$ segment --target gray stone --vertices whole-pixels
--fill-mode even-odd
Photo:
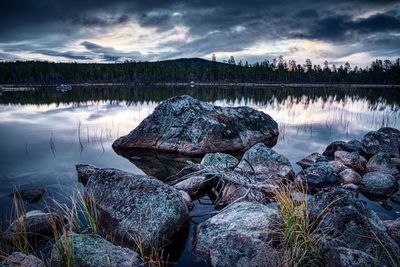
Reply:
[[[323,252],[329,254],[332,249],[337,249],[343,247],[352,250],[358,250],[363,252],[374,258],[374,263],[379,265],[390,266],[400,261],[400,248],[390,237],[386,231],[385,225],[377,215],[362,202],[348,191],[340,188],[335,188],[328,192],[320,192],[313,196],[308,204],[308,209],[310,221],[313,225],[317,225],[321,230],[321,240],[320,245]]]
[[[72,233],[68,238],[73,252],[73,266],[78,267],[124,267],[141,266],[141,260],[139,254],[129,249],[114,245],[110,242],[98,236],[85,235]],[[58,247],[54,244],[51,254],[51,266],[58,267],[66,266],[62,259],[67,256],[65,255],[61,256]],[[66,241],[65,235],[61,237],[60,243],[65,247]]]
[[[216,152],[218,153],[209,153],[205,155],[201,162],[202,165],[220,167],[218,168],[227,169],[232,169],[238,165],[239,163],[238,159],[237,159],[233,156],[228,154],[222,153]]]
[[[218,214],[203,222],[198,225],[196,231],[193,250],[196,255],[206,260],[212,266],[279,266],[279,253],[268,244],[275,238],[275,233],[280,221],[277,209],[258,203],[254,203],[245,201],[235,203],[223,210]]]
[[[207,182],[207,178],[204,176],[199,175],[199,176],[194,175],[174,185],[174,186],[177,190],[181,190],[184,191],[189,194],[192,198],[196,198],[203,192],[208,188],[210,188],[210,183]]]
[[[342,163],[346,166],[353,169],[358,172],[358,173],[363,174],[365,173],[367,161],[364,157],[360,156],[358,152],[337,151],[334,153],[334,157],[335,161],[338,161]]]
[[[332,186],[338,183],[338,174],[332,162],[317,162],[312,166],[306,169],[301,170],[296,176],[296,181],[300,182],[306,185],[309,189],[313,190],[317,190],[323,188]]]
[[[366,166],[368,172],[373,172],[377,171],[393,175],[396,178],[400,178],[400,174],[395,163],[392,159],[389,154],[385,153],[379,152],[369,159],[369,160]]]
[[[25,267],[44,267],[46,266],[43,261],[36,257],[32,255],[27,255],[20,252],[14,252],[0,263],[0,267],[18,267],[16,266]]]
[[[297,164],[303,169],[305,169],[312,166],[313,165],[317,162],[325,162],[329,161],[327,158],[319,153],[316,152],[309,155],[296,163]]]
[[[134,243],[139,239],[145,249],[149,248],[156,243],[162,245],[185,225],[188,219],[188,210],[184,200],[178,190],[154,178],[148,176],[131,174],[120,170],[110,168],[106,169],[102,169],[94,167],[88,170],[88,167],[82,168],[78,164],[77,168],[78,176],[85,176],[88,171],[93,174],[90,176],[86,186],[86,190],[93,195],[99,215],[99,219],[100,227],[107,236],[107,237],[120,243]]]
[[[378,172],[370,172],[363,176],[360,185],[360,192],[367,195],[377,197],[387,197],[391,195],[396,192],[400,188],[396,180],[392,175]]]
[[[362,148],[364,152],[370,156],[372,156],[380,152],[386,153],[392,156],[399,157],[399,152],[400,140],[398,134],[397,135],[398,130],[391,128],[386,127],[379,130],[370,132],[365,135],[362,140]]]
[[[387,228],[387,230],[392,239],[400,246],[400,218],[395,219],[397,220],[390,220],[384,221],[385,225]]]
[[[361,181],[362,177],[356,172],[352,169],[346,169],[342,171],[341,171],[338,176],[339,182],[342,184],[353,184],[358,185]]]
[[[248,107],[218,107],[195,99],[189,96],[185,95],[166,100],[156,107],[153,113],[141,122],[139,126],[127,135],[119,138],[113,144],[113,148],[117,150],[136,149],[152,149],[164,151],[177,152],[190,155],[198,155],[213,152],[242,151],[259,142],[263,142],[273,145],[275,144],[279,133],[277,123],[268,115]]]
[[[328,251],[324,256],[327,267],[346,267],[350,266],[355,267],[367,267],[372,266],[370,267],[376,266],[377,260],[370,255],[362,251],[355,249],[351,249],[344,247],[337,247],[328,250]]]

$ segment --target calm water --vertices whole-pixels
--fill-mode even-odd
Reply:
[[[129,132],[151,113],[160,101],[176,95],[187,94],[204,101],[223,106],[237,106],[246,105],[269,114],[279,123],[280,136],[274,150],[288,156],[297,172],[300,168],[294,163],[312,152],[322,152],[329,143],[335,140],[359,139],[367,132],[385,126],[400,128],[400,92],[389,89],[312,89],[210,88],[74,88],[72,92],[60,93],[53,89],[23,92],[4,92],[0,99],[0,216],[2,227],[6,226],[12,200],[8,195],[17,188],[45,187],[49,194],[58,199],[69,197],[80,186],[77,182],[74,166],[79,163],[88,163],[103,167],[113,167],[139,174],[145,173],[158,176],[162,176],[180,167],[168,167],[168,159],[152,161],[152,155],[146,155],[148,160],[134,164],[112,151],[111,144],[116,138]],[[385,206],[360,196],[364,200],[384,219],[400,217],[400,206],[388,201]],[[182,266],[194,263],[191,254],[191,233],[196,224],[206,218],[196,217],[191,223],[186,244],[177,265]],[[207,196],[195,202],[195,212],[213,209]],[[30,209],[41,207],[43,201],[28,207]]]

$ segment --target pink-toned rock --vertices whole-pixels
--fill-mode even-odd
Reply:
[[[342,163],[346,166],[355,170],[359,173],[364,174],[365,172],[367,161],[364,157],[360,156],[358,152],[337,151],[334,154],[335,160]]]
[[[139,126],[127,135],[119,138],[113,144],[114,150],[147,149],[175,152],[191,155],[198,155],[213,152],[242,151],[259,142],[263,142],[271,146],[275,144],[279,133],[278,126],[276,122],[268,115],[248,107],[221,107],[212,105],[195,99],[189,96],[185,95],[166,100],[156,107],[153,113],[141,122]]]
[[[345,169],[339,173],[339,182],[343,184],[354,184],[356,185],[360,183],[362,178],[358,173],[351,169]]]

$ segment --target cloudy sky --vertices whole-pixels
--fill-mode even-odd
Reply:
[[[193,1],[173,0],[167,1],[153,0],[0,0],[0,60],[35,59],[62,62],[76,61],[81,62],[112,62],[128,60],[149,60],[153,61],[186,57],[198,57],[210,59],[214,52],[219,62],[233,55],[236,60],[247,60],[251,63],[267,59],[271,60],[281,55],[286,59],[294,59],[300,64],[308,57],[316,64],[321,64],[326,59],[331,63],[342,64],[348,60],[353,65],[366,66],[376,58],[385,58],[394,59],[400,56],[400,0],[355,0],[351,1],[303,0],[290,1],[286,0],[249,0],[245,1],[211,0],[197,0]]]

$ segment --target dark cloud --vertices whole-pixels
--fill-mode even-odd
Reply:
[[[142,1],[124,0],[113,1],[105,0],[23,0],[19,1],[3,0],[0,4],[0,51],[13,54],[18,51],[33,52],[74,60],[90,60],[117,61],[125,59],[143,60],[152,59],[165,59],[173,57],[202,56],[217,51],[232,52],[242,50],[260,41],[275,41],[302,38],[338,44],[342,47],[349,45],[344,54],[355,50],[349,46],[359,42],[357,49],[361,49],[365,52],[370,52],[394,55],[393,43],[397,42],[400,26],[400,6],[398,0],[354,0],[350,1],[340,0],[335,1],[325,0],[316,1],[306,0],[291,1],[287,0],[250,0],[246,1],[208,0],[199,1],[167,0]],[[137,51],[121,51],[112,47],[104,47],[88,41],[82,42],[87,51],[83,52],[69,51],[59,52],[55,49],[73,41],[89,40],[111,27],[122,26],[131,21],[136,21],[143,27],[152,27],[160,34],[179,25],[187,27],[192,38],[190,42],[160,40],[161,44],[172,49],[168,52],[145,53]],[[293,47],[288,49],[288,53],[295,51]],[[387,41],[380,43],[378,39]]]

